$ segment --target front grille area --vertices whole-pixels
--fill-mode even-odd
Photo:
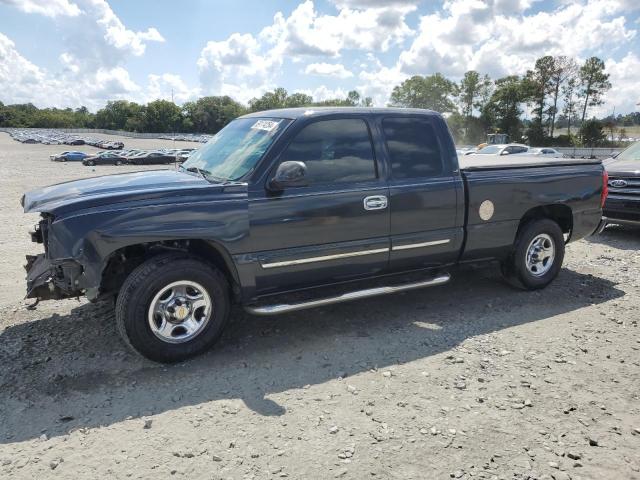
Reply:
[[[640,197],[640,177],[623,177],[610,174],[608,183],[609,187],[609,194],[633,197]]]

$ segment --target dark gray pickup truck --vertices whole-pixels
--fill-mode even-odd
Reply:
[[[90,301],[115,297],[117,326],[125,341],[144,356],[157,361],[178,361],[204,351],[220,337],[234,301],[253,314],[275,314],[338,302],[447,283],[451,267],[464,262],[499,261],[506,280],[524,289],[537,289],[550,284],[561,268],[566,243],[594,233],[600,226],[606,191],[602,164],[593,161],[486,158],[465,158],[461,166],[445,122],[439,114],[424,110],[352,108],[278,110],[249,114],[230,123],[177,170],[157,170],[98,177],[55,185],[27,193],[22,200],[25,212],[42,212],[42,218],[31,237],[44,245],[44,254],[28,257],[27,297],[53,299],[86,295]]]

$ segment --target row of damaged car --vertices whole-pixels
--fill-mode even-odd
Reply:
[[[111,141],[89,136],[78,134],[62,132],[58,130],[40,129],[7,129],[7,131],[13,139],[22,143],[30,144],[34,144],[38,143],[46,145],[69,145],[73,146],[88,145],[107,150],[120,150],[124,148],[124,143],[120,141]]]
[[[81,162],[85,166],[108,165],[158,165],[184,161],[192,154],[195,149],[191,148],[186,148],[182,149],[168,149],[150,150],[136,149],[124,150],[116,152],[112,151],[103,151],[95,153],[90,153],[79,151],[64,151],[58,154],[50,156],[50,160],[62,162]]]

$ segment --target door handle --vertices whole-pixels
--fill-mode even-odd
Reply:
[[[375,196],[371,196],[365,197],[363,201],[365,210],[379,210],[387,208],[388,204],[388,200],[386,196],[382,195],[377,195]]]

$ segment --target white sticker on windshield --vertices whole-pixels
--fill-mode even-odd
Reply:
[[[266,131],[270,131],[277,127],[277,126],[279,122],[275,121],[265,120],[259,120],[254,124],[253,124],[251,128],[253,129],[257,129]]]

